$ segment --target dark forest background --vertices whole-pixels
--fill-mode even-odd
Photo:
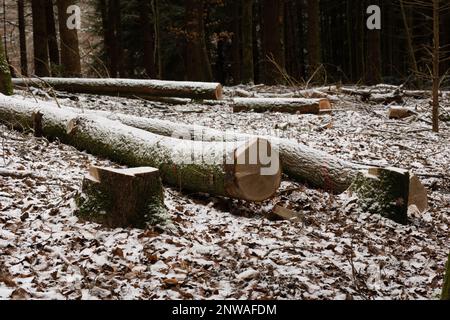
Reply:
[[[95,0],[85,1],[63,0],[17,0],[4,2],[4,33],[9,40],[4,43],[5,47],[20,46],[20,65],[14,72],[42,76],[70,76],[77,75],[101,77],[150,78],[181,80],[216,81],[229,85],[253,83],[298,85],[308,83],[356,83],[373,84],[382,82],[396,84],[407,83],[413,86],[421,84],[429,73],[430,53],[427,47],[433,44],[433,7],[425,5],[436,0],[392,0],[246,0],[238,1],[216,0]],[[445,58],[445,49],[450,42],[450,12],[440,9],[440,28],[441,52],[440,73],[444,76],[450,65]],[[74,32],[58,32],[67,17],[63,9],[72,4],[81,5],[83,21],[82,29]],[[365,12],[370,4],[381,6],[382,30],[370,30],[365,26],[369,15]],[[30,60],[30,46],[27,31],[33,34],[32,62]],[[8,30],[11,26],[16,29],[19,39]],[[88,37],[90,48],[80,39]]]

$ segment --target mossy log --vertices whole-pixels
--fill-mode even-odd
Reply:
[[[315,114],[328,113],[332,111],[332,107],[330,101],[327,99],[316,99],[294,98],[235,98],[233,101],[233,112],[246,112],[250,111],[257,112],[274,112],[308,114]]]
[[[448,260],[446,266],[446,272],[444,277],[444,281],[442,293],[441,298],[443,300],[450,300],[450,254],[449,252]]]
[[[223,91],[222,85],[218,83],[200,82],[167,81],[155,80],[119,79],[58,78],[50,78],[28,79],[14,78],[13,84],[19,86],[27,86],[31,85],[41,87],[46,87],[50,86],[57,90],[65,91],[75,93],[101,94],[119,96],[137,96],[176,97],[181,98],[218,100],[222,99]]]
[[[166,225],[170,220],[164,205],[164,195],[161,180],[158,169],[146,167],[125,169],[117,169],[92,166],[83,181],[82,188],[82,193],[78,196],[76,201],[78,206],[77,215],[86,220],[96,222],[111,228],[121,227],[124,228],[129,227],[144,228],[148,225]]]
[[[326,153],[309,147],[294,140],[284,139],[268,136],[262,136],[260,137],[269,140],[273,148],[279,152],[282,165],[283,172],[293,180],[335,193],[341,193],[348,189],[359,170],[366,167],[349,162]],[[113,113],[105,111],[93,111],[85,110],[84,112],[90,113],[106,117],[112,120],[118,120],[124,124],[156,134],[170,137],[181,138],[186,140],[207,141],[240,141],[258,137],[255,135],[245,134],[218,130],[196,125],[190,125],[163,120],[139,117],[117,113]]]
[[[349,189],[350,195],[356,195],[358,199],[358,203],[362,210],[374,214],[378,214],[401,224],[407,224],[408,220],[407,218],[409,198],[409,194],[410,178],[409,171],[396,168],[370,168],[360,172],[355,179]]]
[[[0,95],[0,120],[8,124],[16,124],[17,128],[33,128],[33,113],[41,112],[42,116],[41,122],[43,135],[50,139],[56,139],[96,155],[105,157],[131,167],[148,166],[158,168],[164,182],[182,190],[206,193],[251,201],[263,201],[273,196],[279,187],[281,176],[281,169],[279,163],[279,155],[267,140],[260,138],[253,138],[234,143],[187,141],[153,134],[97,115],[76,113],[72,109],[60,108],[48,103],[33,103],[15,99]]]

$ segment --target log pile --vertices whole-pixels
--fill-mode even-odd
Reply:
[[[279,152],[283,170],[291,179],[302,183],[306,183],[313,187],[323,189],[335,193],[342,193],[348,188],[359,170],[365,167],[360,165],[345,161],[321,151],[316,150],[292,140],[266,136],[261,136],[261,138],[269,140],[272,146]],[[113,120],[117,120],[129,126],[137,128],[159,135],[197,141],[244,141],[258,136],[233,132],[226,132],[202,126],[189,125],[156,119],[138,117],[124,114],[101,111],[85,111]]]
[[[146,167],[125,169],[117,169],[92,166],[83,181],[82,188],[82,193],[77,197],[76,201],[78,206],[77,215],[83,219],[101,224],[105,226],[114,228],[117,227],[125,228],[129,227],[144,228],[148,225],[167,225],[170,219],[164,206],[164,195],[161,180],[158,169]]]
[[[31,103],[0,95],[0,120],[8,124],[15,124],[18,129],[33,128],[32,114],[38,112],[42,113],[42,118],[40,131],[49,139],[58,139],[62,142],[131,167],[148,166],[158,168],[164,182],[182,190],[206,193],[250,201],[263,201],[274,195],[279,187],[281,176],[278,152],[263,138],[254,138],[234,143],[214,142],[186,141],[169,137],[165,137],[127,126],[119,122],[94,115],[80,114],[66,108],[62,109],[46,103]]]
[[[121,79],[104,79],[70,78],[50,78],[28,79],[15,78],[12,81],[14,85],[24,87],[35,86],[45,88],[49,86],[57,90],[75,93],[101,94],[119,96],[161,97],[171,97],[195,99],[201,100],[205,99],[214,100],[218,100],[222,99],[223,91],[221,84],[217,83],[191,82],[151,80]]]

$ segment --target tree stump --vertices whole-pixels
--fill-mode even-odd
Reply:
[[[402,224],[407,224],[407,217],[409,198],[409,194],[410,178],[409,171],[396,168],[370,168],[367,170],[362,170],[357,176],[349,189],[350,194],[355,194],[358,198],[358,204],[363,210],[373,214],[379,214],[396,222]]]
[[[169,222],[168,215],[164,206],[164,200],[163,189],[158,169],[147,167],[124,169],[117,169],[92,166],[83,181],[82,188],[82,193],[77,198],[78,211],[77,214],[80,218],[110,227],[129,227],[144,228],[148,225],[163,225]]]
[[[399,106],[391,106],[388,111],[388,118],[391,119],[403,119],[411,116],[415,113],[411,110],[407,108]]]

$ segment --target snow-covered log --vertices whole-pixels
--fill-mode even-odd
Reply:
[[[122,124],[122,123],[91,114],[81,114],[67,108],[58,108],[52,104],[27,102],[0,95],[0,121],[17,124],[19,128],[33,128],[32,114],[38,112],[42,113],[42,132],[47,138],[56,139],[91,153],[134,167],[148,166],[158,168],[164,182],[183,190],[207,193],[252,201],[261,201],[271,197],[279,187],[281,174],[278,154],[264,138],[253,138],[233,143],[188,141],[158,135]]]
[[[124,228],[129,227],[144,228],[148,225],[166,225],[170,219],[164,206],[164,195],[161,180],[158,169],[147,167],[124,169],[117,169],[92,166],[83,181],[81,194],[77,196],[76,202],[78,207],[77,215],[83,219],[99,223],[109,227],[115,228],[120,227]]]
[[[294,98],[235,98],[233,101],[233,112],[243,112],[247,111],[262,112],[278,112],[289,113],[312,114],[317,114],[331,112],[332,107],[330,101],[327,99],[316,99]]]
[[[296,181],[305,182],[313,187],[324,189],[336,193],[341,193],[347,189],[358,172],[363,166],[344,161],[336,157],[321,151],[313,149],[294,140],[282,139],[269,136],[262,136],[262,138],[269,140],[274,148],[278,149],[282,164],[283,172]],[[93,113],[113,120],[117,120],[127,125],[145,130],[160,135],[202,141],[240,141],[255,138],[255,135],[221,131],[202,126],[181,124],[163,120],[139,117],[104,111],[94,111],[84,110],[88,113]]]
[[[106,78],[102,79],[86,78],[50,78],[28,79],[14,78],[12,84],[20,86],[27,86],[31,85],[35,86],[46,87],[50,86],[57,90],[79,93],[101,94],[131,96],[135,95],[140,96],[175,97],[182,98],[218,100],[222,99],[222,86],[218,83],[196,82],[171,81],[151,80],[121,79],[114,79]]]
[[[356,195],[358,199],[358,203],[362,210],[375,214],[379,214],[384,217],[391,219],[396,222],[402,224],[406,224],[408,220],[407,218],[409,198],[409,194],[410,176],[409,171],[396,168],[371,168],[361,171],[353,182],[349,189],[350,195]]]
[[[368,102],[368,101],[376,103],[385,104],[389,104],[394,102],[397,103],[403,103],[403,99],[401,90],[392,90],[394,91],[387,90],[375,89],[369,88],[371,89],[340,88],[339,91],[345,94],[359,96],[361,97],[362,101]]]

